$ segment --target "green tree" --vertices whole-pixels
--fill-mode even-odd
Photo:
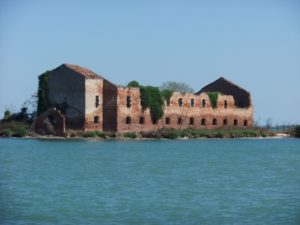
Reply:
[[[127,84],[127,87],[140,87],[140,84],[136,81],[135,80],[130,82]]]
[[[11,118],[12,114],[9,110],[6,110],[4,113],[3,121],[4,120],[9,120]]]
[[[168,81],[166,82],[165,82],[160,86],[160,90],[168,90],[173,92],[177,91],[175,92],[190,93],[194,93],[193,87],[192,89],[188,84],[182,82]]]

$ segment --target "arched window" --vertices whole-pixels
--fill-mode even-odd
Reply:
[[[237,126],[238,124],[238,120],[236,119],[234,119],[234,126]]]
[[[168,99],[166,100],[167,106],[170,106],[170,99]]]
[[[170,118],[168,117],[165,118],[165,123],[168,124],[170,124]]]
[[[97,108],[99,105],[99,96],[95,96],[95,107]]]
[[[127,108],[130,108],[131,106],[131,97],[129,96],[127,96],[126,101]]]
[[[228,104],[227,100],[224,100],[224,108],[227,109],[228,105]]]
[[[212,122],[212,125],[217,125],[217,119],[215,117]]]
[[[94,119],[94,123],[97,124],[99,123],[99,116],[95,116]]]
[[[202,106],[203,108],[206,107],[206,100],[204,98],[202,101]]]
[[[248,126],[248,121],[246,120],[244,120],[244,126]]]
[[[191,107],[194,107],[195,105],[194,99],[191,99],[191,104],[190,102]]]
[[[127,116],[129,117],[126,117],[126,124],[131,124],[131,117]]]
[[[144,124],[145,122],[145,118],[144,117],[140,117],[139,122],[140,124]]]
[[[223,121],[223,125],[227,125],[227,119],[224,119]]]
[[[205,125],[206,123],[206,122],[205,118],[202,118],[201,121],[201,125]]]
[[[189,121],[190,126],[191,125],[194,125],[194,118],[192,116]]]
[[[182,124],[182,118],[180,116],[177,120],[177,124],[180,124],[178,125]]]
[[[184,99],[180,98],[178,100],[178,104],[181,108],[183,105],[183,100]]]

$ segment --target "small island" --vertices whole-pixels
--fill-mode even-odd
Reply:
[[[195,93],[188,90],[183,92],[167,85],[163,88],[141,85],[136,81],[129,82],[127,86],[120,86],[114,84],[95,72],[77,65],[67,64],[62,65],[39,76],[36,113],[29,118],[26,108],[22,108],[20,113],[12,114],[6,111],[0,126],[0,135],[20,137],[26,136],[39,137],[63,137],[122,138],[164,138],[171,139],[184,138],[226,138],[249,137],[260,137],[275,136],[274,132],[257,127],[253,121],[253,107],[250,93],[232,82],[222,77],[205,86]],[[297,137],[297,127],[294,132]]]

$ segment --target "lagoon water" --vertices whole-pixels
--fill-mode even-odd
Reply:
[[[287,225],[300,224],[300,140],[294,139],[233,139],[138,141],[45,141],[26,139],[3,139],[0,142],[0,224],[59,224],[63,225],[70,224],[101,224],[105,225],[116,224],[128,225],[157,224],[167,225],[176,224],[180,225],[199,224],[246,224]]]

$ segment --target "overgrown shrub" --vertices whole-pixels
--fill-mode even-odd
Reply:
[[[26,129],[24,128],[21,128],[17,129],[17,130],[13,132],[13,136],[18,137],[23,137],[27,135],[28,133]]]
[[[95,131],[87,131],[83,133],[82,136],[85,137],[96,137],[97,136],[97,132]]]
[[[297,125],[294,129],[294,136],[298,138],[300,138],[300,125]]]
[[[171,139],[175,139],[179,137],[181,132],[179,131],[181,130],[168,129],[163,130],[159,131],[161,132],[161,136],[164,138]]]
[[[133,139],[137,138],[137,134],[133,132],[127,132],[123,134],[124,139],[125,138],[129,138]]]
[[[11,137],[13,135],[13,131],[10,129],[3,129],[1,130],[0,131],[0,136]]]
[[[106,134],[102,132],[98,131],[96,131],[96,135],[99,137],[106,139]]]

